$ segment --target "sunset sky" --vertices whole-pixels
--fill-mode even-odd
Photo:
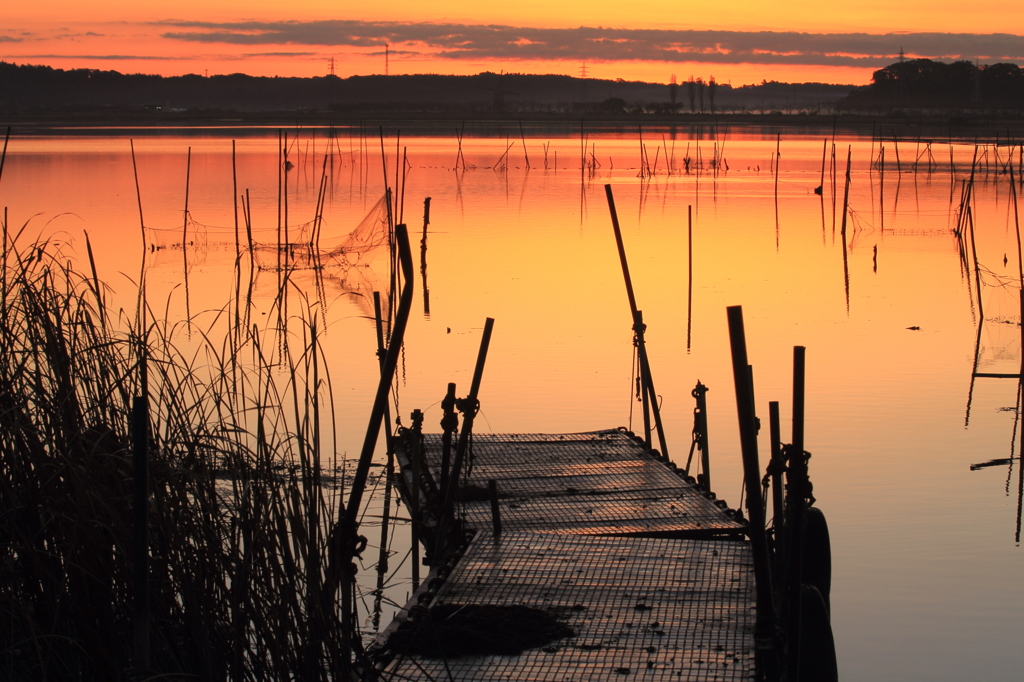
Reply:
[[[964,3],[947,0],[864,1],[839,5],[812,0],[793,0],[783,3],[743,0],[695,3],[676,0],[649,0],[640,4],[608,0],[522,0],[513,4],[443,0],[394,0],[383,4],[300,0],[285,3],[262,0],[96,1],[47,0],[11,2],[0,9],[0,60],[68,68],[89,68],[168,75],[246,73],[256,76],[325,76],[333,56],[336,75],[436,73],[473,74],[483,71],[582,75],[602,78],[667,82],[671,76],[710,78],[739,85],[767,80],[866,84],[874,71],[894,61],[902,47],[908,57],[1024,64],[1024,14],[1018,2],[995,0],[964,10]]]

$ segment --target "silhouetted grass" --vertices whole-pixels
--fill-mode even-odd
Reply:
[[[4,227],[0,299],[0,637],[0,678],[12,680],[72,679],[111,680],[165,675],[173,679],[337,679],[351,660],[333,601],[340,568],[330,563],[331,534],[341,501],[339,484],[321,473],[321,437],[319,424],[329,386],[318,342],[318,322],[309,305],[290,342],[281,343],[288,330],[233,327],[227,312],[200,330],[191,320],[191,340],[176,347],[180,326],[161,320],[140,329],[136,320],[155,317],[111,312],[99,277],[74,270],[54,243],[24,245]],[[148,367],[152,639],[151,670],[135,670],[132,655],[132,466],[129,422],[133,397],[142,393],[142,357]]]

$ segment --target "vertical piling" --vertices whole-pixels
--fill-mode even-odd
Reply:
[[[698,483],[704,487],[706,491],[711,491],[709,444],[707,414],[706,392],[710,389],[698,381],[691,394],[696,400],[695,422],[698,432],[698,438],[697,445],[701,453],[701,474],[698,478]]]
[[[466,400],[463,422],[445,494],[434,556],[437,561],[444,562],[443,550],[447,539],[445,526],[453,521],[454,513],[454,505],[457,494],[461,470],[468,448],[470,436],[478,407],[478,395],[493,328],[494,318],[486,318],[482,337],[469,394]]]
[[[493,532],[495,540],[499,539],[502,531],[497,485],[497,481],[491,478],[488,482],[488,490],[491,508],[492,516]]]
[[[134,397],[131,416],[133,467],[133,525],[134,531],[133,554],[134,608],[133,633],[134,637],[133,666],[135,673],[140,679],[149,673],[150,665],[150,617],[149,568],[149,474],[148,451],[148,399],[143,395]]]
[[[441,404],[443,416],[440,424],[443,430],[442,437],[442,453],[440,477],[440,494],[442,500],[446,497],[449,478],[450,462],[452,450],[452,442],[453,436],[458,428],[458,416],[456,410],[456,383],[449,383],[447,387],[447,393]]]
[[[782,451],[779,405],[778,401],[770,401],[769,406],[770,434],[771,442],[771,464],[770,468],[771,476],[773,511],[773,526],[776,544],[781,541],[784,522],[784,514],[782,472],[784,465]]]
[[[417,409],[411,415],[411,433],[413,444],[411,452],[413,475],[411,499],[411,549],[412,587],[413,591],[418,589],[420,581],[419,568],[419,546],[420,542],[419,535],[418,519],[422,517],[422,510],[420,506],[420,492],[421,488],[423,452],[422,443],[422,432],[423,412]]]
[[[787,582],[788,648],[788,680],[799,680],[801,600],[802,533],[804,510],[809,493],[809,485],[807,475],[807,461],[804,455],[804,413],[805,347],[795,345],[793,359],[793,407],[791,451],[788,464],[786,509],[788,578]]]
[[[746,348],[742,310],[741,306],[730,306],[727,310],[731,346],[734,381],[742,452],[747,511],[749,520],[747,528],[753,553],[757,609],[755,631],[756,664],[759,669],[758,679],[772,679],[776,625],[776,620],[770,564],[765,527],[760,481],[760,470],[758,461],[757,428],[754,406],[754,399]]]

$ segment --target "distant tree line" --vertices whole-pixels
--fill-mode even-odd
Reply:
[[[1024,112],[1024,70],[1012,63],[1000,63],[980,66],[966,60],[947,63],[924,59],[914,59],[894,63],[873,73],[872,84],[855,90],[836,104],[842,110],[889,110],[898,109],[995,112]]]
[[[706,115],[733,112],[789,112],[822,113],[853,87],[815,83],[793,84],[771,82],[737,87],[700,78],[666,84],[635,81],[582,78],[554,74],[544,75],[482,73],[470,76],[428,74],[383,76],[257,77],[241,74],[202,76],[193,74],[170,77],[88,69],[63,70],[46,66],[18,65],[0,61],[0,111],[9,113],[102,111],[167,112],[325,112],[350,117],[366,112],[401,112],[460,116],[541,113],[634,117],[640,115],[676,116],[685,114]]]

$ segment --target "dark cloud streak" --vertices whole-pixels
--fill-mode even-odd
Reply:
[[[584,27],[569,29],[530,28],[495,25],[439,24],[335,20],[303,22],[161,22],[165,26],[191,30],[164,32],[164,38],[193,42],[250,45],[288,44],[364,48],[381,48],[384,44],[426,47],[439,58],[455,60],[559,60],[700,62],[730,64],[739,63],[881,67],[894,61],[901,48],[910,56],[938,59],[979,59],[986,62],[1005,61],[1024,64],[1024,37],[1008,34],[901,33],[897,34],[712,31]]]

